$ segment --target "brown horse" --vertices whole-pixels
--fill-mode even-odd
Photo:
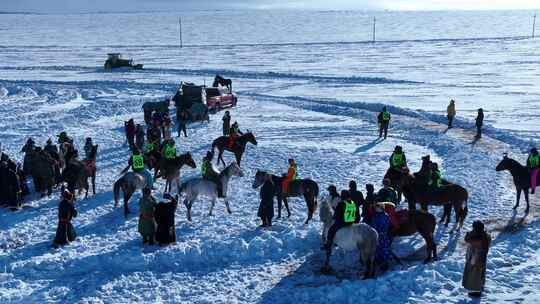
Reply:
[[[401,169],[397,169],[389,168],[385,174],[383,179],[389,179],[390,181],[390,186],[397,192],[398,198],[398,202],[401,202],[402,198],[402,188],[410,171],[407,167],[405,167]]]
[[[312,218],[316,208],[317,208],[317,199],[319,192],[319,188],[317,183],[310,179],[301,179],[293,180],[290,182],[287,195],[283,195],[282,184],[284,177],[270,174],[274,188],[274,193],[278,201],[278,218],[282,217],[281,216],[282,201],[284,202],[289,218],[291,215],[288,204],[287,197],[298,197],[303,196],[307,206],[308,216],[305,222],[307,225]],[[259,187],[264,183],[264,179],[268,172],[257,170],[252,186],[253,190]]]
[[[180,170],[183,165],[187,165],[192,168],[196,168],[196,165],[190,153],[186,153],[169,160],[164,160],[161,167],[160,172],[156,177],[158,178],[161,177],[166,180],[164,192],[172,191],[172,181],[174,180],[176,181],[177,189],[180,189]]]
[[[434,241],[434,233],[436,225],[436,220],[433,214],[416,210],[409,210],[404,209],[397,211],[398,217],[403,212],[409,213],[408,216],[408,220],[404,223],[400,223],[399,228],[390,231],[390,237],[400,237],[411,236],[418,233],[422,236],[426,243],[427,256],[423,263],[427,263],[433,260],[437,260],[437,254],[436,245]]]
[[[97,171],[96,162],[97,155],[98,145],[93,145],[87,159],[86,159],[81,162],[84,164],[86,172],[85,177],[86,175],[87,182],[86,182],[88,185],[88,178],[91,178],[92,187],[93,195],[97,194],[96,193],[95,187],[96,171]],[[88,189],[87,192],[88,194]]]
[[[531,177],[527,167],[523,166],[518,162],[508,157],[506,152],[502,161],[497,165],[496,170],[498,172],[502,171],[507,170],[511,173],[516,190],[516,203],[513,209],[515,210],[519,205],[521,193],[523,191],[525,196],[526,204],[527,204],[525,213],[529,213],[529,191],[531,183],[530,180]]]
[[[250,143],[254,145],[258,145],[256,139],[253,133],[248,131],[248,132],[242,135],[237,138],[235,143],[232,148],[229,145],[229,136],[221,136],[214,140],[212,144],[212,150],[213,152],[217,146],[219,152],[216,163],[219,164],[220,160],[224,166],[226,165],[223,159],[223,151],[229,151],[234,153],[236,159],[236,163],[240,166],[241,159],[246,147],[247,143]]]
[[[459,224],[459,229],[461,228],[468,212],[467,201],[468,203],[468,193],[466,189],[456,184],[451,184],[443,185],[435,190],[429,190],[425,184],[417,181],[415,177],[409,174],[403,186],[403,193],[408,201],[410,210],[416,210],[416,203],[420,203],[422,205],[422,209],[427,211],[427,206],[429,205],[442,206],[449,205],[453,206],[456,213],[456,223]]]

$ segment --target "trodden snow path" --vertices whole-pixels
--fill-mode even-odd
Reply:
[[[261,230],[257,219],[258,191],[250,188],[256,169],[265,169],[280,173],[286,171],[286,159],[293,156],[299,164],[300,176],[312,178],[318,182],[323,195],[331,182],[343,189],[352,178],[361,184],[372,183],[378,186],[387,167],[387,160],[395,145],[403,145],[414,172],[420,167],[420,156],[429,154],[442,165],[445,177],[467,188],[470,194],[469,213],[464,230],[468,230],[473,219],[484,219],[494,231],[494,240],[488,266],[486,301],[533,301],[540,274],[538,259],[540,245],[533,240],[540,230],[540,225],[534,218],[527,218],[524,225],[512,230],[504,229],[511,218],[514,194],[509,173],[496,173],[494,169],[504,152],[517,153],[523,148],[487,136],[472,144],[473,132],[458,128],[445,132],[445,127],[436,121],[394,113],[388,140],[382,141],[376,139],[375,113],[369,108],[312,99],[255,94],[247,90],[241,93],[239,106],[230,111],[242,128],[252,130],[257,136],[258,146],[249,146],[242,162],[245,177],[234,179],[229,193],[233,214],[226,214],[223,203],[217,203],[214,217],[207,217],[209,203],[202,198],[194,204],[193,222],[187,222],[185,208],[180,203],[177,213],[177,244],[164,248],[142,246],[137,230],[138,193],[131,201],[132,215],[125,219],[120,208],[113,208],[112,184],[127,161],[129,153],[124,143],[122,121],[130,117],[142,122],[141,104],[146,99],[164,96],[175,87],[167,84],[86,83],[33,83],[31,87],[20,84],[10,87],[0,108],[5,118],[0,124],[3,148],[15,155],[26,137],[32,136],[41,144],[49,136],[64,130],[74,136],[80,148],[85,136],[92,136],[99,145],[97,195],[77,202],[80,214],[74,221],[79,237],[72,245],[59,249],[50,249],[57,218],[57,196],[29,201],[31,207],[15,213],[0,209],[0,298],[8,303],[31,302],[84,303],[143,302],[245,303],[338,302],[352,303],[364,298],[374,302],[432,302],[457,303],[467,301],[466,293],[460,286],[464,260],[463,232],[452,231],[454,218],[450,227],[438,226],[436,232],[440,260],[427,265],[421,264],[423,241],[418,237],[401,239],[393,245],[398,255],[406,257],[406,268],[395,266],[375,280],[360,281],[357,255],[336,253],[332,258],[333,276],[319,273],[325,257],[319,249],[320,225],[317,214],[311,224],[303,225],[307,210],[302,199],[291,199],[292,218],[276,220],[272,229]],[[190,126],[187,139],[176,140],[180,152],[191,151],[198,165],[213,140],[221,134],[220,115],[214,115],[210,123],[197,123]],[[532,196],[531,217],[538,213],[538,196]],[[199,175],[198,169],[182,171],[182,178]],[[431,211],[439,216],[441,209],[432,207]],[[157,186],[160,191],[164,185],[161,180]]]

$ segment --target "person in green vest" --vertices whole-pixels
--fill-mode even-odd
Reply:
[[[391,114],[387,111],[387,107],[385,105],[382,110],[379,114],[378,116],[379,132],[379,137],[380,139],[383,135],[383,131],[384,133],[384,139],[386,139],[390,120],[391,118]]]
[[[145,166],[146,162],[145,158],[141,152],[140,151],[140,150],[135,147],[135,149],[133,149],[133,153],[131,157],[129,158],[128,163],[128,167],[127,167],[121,172],[123,173],[126,171],[131,167],[132,171],[136,173],[140,174],[144,176],[147,184],[146,186],[151,189],[153,188],[153,184],[154,182],[152,174],[147,170]]]
[[[537,148],[532,148],[528,157],[527,162],[527,167],[529,168],[531,176],[531,194],[534,194],[537,183],[538,176],[540,169],[540,156],[538,151]]]
[[[176,156],[176,148],[175,143],[173,139],[169,139],[167,140],[166,140],[162,148],[162,155],[163,157],[166,161],[174,159]]]
[[[390,163],[390,168],[396,171],[401,171],[405,168],[407,168],[407,162],[405,154],[403,151],[402,147],[398,145],[398,146],[395,147],[394,151],[390,157],[389,161]]]
[[[337,206],[334,213],[334,224],[329,228],[327,236],[327,241],[323,249],[327,251],[331,251],[333,243],[334,238],[339,229],[349,226],[355,223],[356,219],[359,215],[359,208],[357,204],[350,198],[350,192],[344,189],[341,193],[341,202]]]
[[[442,175],[438,167],[438,163],[433,162],[431,166],[430,177],[429,182],[428,180],[428,185],[431,190],[434,191],[438,190],[442,185]]]
[[[215,183],[217,187],[218,197],[222,198],[223,196],[223,186],[219,176],[219,174],[214,168],[212,165],[212,160],[214,155],[212,151],[208,151],[206,155],[203,159],[201,166],[201,174],[204,179],[211,181]]]
[[[154,245],[154,239],[156,227],[156,223],[154,218],[154,214],[155,208],[157,203],[155,199],[151,194],[151,188],[143,188],[143,196],[139,202],[139,213],[138,231],[141,235],[143,239],[143,244]]]

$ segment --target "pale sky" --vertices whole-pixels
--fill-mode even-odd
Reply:
[[[22,11],[46,13],[64,12],[123,11],[170,10],[181,10],[200,9],[209,10],[213,9],[256,8],[290,8],[313,9],[329,9],[333,10],[348,9],[363,9],[368,10],[372,9],[405,10],[484,10],[507,9],[540,9],[540,0],[0,0],[0,11]]]

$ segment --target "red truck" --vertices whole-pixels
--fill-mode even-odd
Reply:
[[[229,92],[225,90],[220,87],[209,87],[205,89],[206,93],[206,104],[208,108],[211,112],[216,112],[224,108],[236,106],[237,98],[236,94]]]

